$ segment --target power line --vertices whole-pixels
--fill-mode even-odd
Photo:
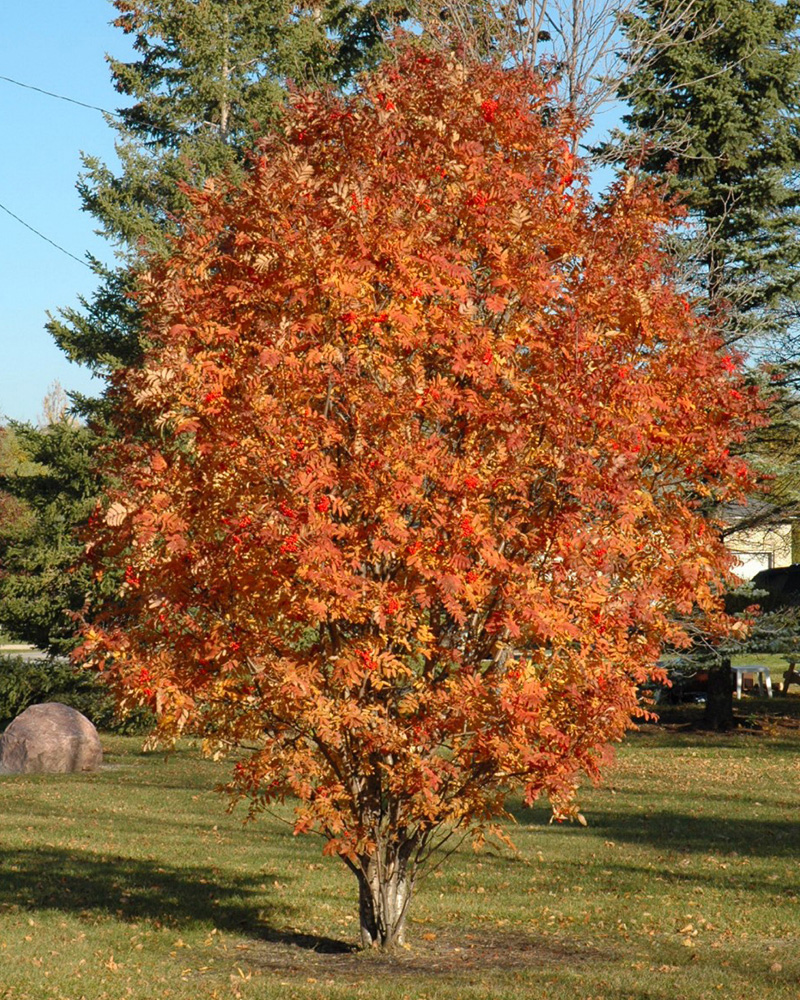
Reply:
[[[97,111],[125,123],[125,117],[122,113],[109,110],[99,106],[91,104],[29,84],[22,82],[4,75],[0,74],[0,80],[10,83],[21,88],[29,90],[88,109]],[[154,128],[164,133],[181,137],[191,137],[191,132],[186,129],[174,129],[161,124],[154,120],[151,123]],[[203,121],[203,126],[220,130],[221,126],[217,123]]]
[[[18,87],[32,91],[91,110],[97,111],[105,115],[124,121],[123,116],[119,113],[60,94],[29,84],[25,83],[10,77],[0,74],[0,80],[7,82]],[[39,231],[2,204],[0,202],[0,209],[37,236],[77,262],[91,270],[91,266]],[[179,136],[185,136],[190,133],[184,132],[162,126],[161,131]]]
[[[0,79],[22,88],[27,89],[67,102],[92,110],[95,110],[107,115],[117,118],[121,117],[118,113],[110,111],[101,107],[94,105],[41,88],[33,85],[27,84],[6,76],[0,74]]]
[[[4,75],[0,74],[0,79],[19,87],[40,93],[44,95],[119,118],[120,116],[101,107],[77,100],[33,85],[27,84]],[[91,270],[91,266],[81,259],[32,226],[0,202],[0,209],[34,234],[67,256]]]
[[[26,222],[0,202],[0,209],[6,213],[26,228],[45,241],[69,257],[91,270],[91,266],[83,260],[79,258]]]
[[[122,117],[119,113],[113,112],[99,106],[91,104],[29,84],[20,81],[4,75],[0,74],[0,80],[4,81],[21,88],[29,90],[91,110],[93,110],[118,119]],[[91,270],[91,266],[81,259],[51,239],[21,218],[0,202],[0,209],[34,234],[67,256]]]

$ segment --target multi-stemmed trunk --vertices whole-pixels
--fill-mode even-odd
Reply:
[[[410,862],[413,846],[407,842],[380,844],[374,853],[360,858],[358,863],[353,865],[359,884],[359,911],[361,942],[363,948],[376,947],[387,950],[405,945],[405,932],[407,915],[412,896],[414,880],[414,865]]]

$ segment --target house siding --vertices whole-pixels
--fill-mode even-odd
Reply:
[[[732,571],[743,580],[749,580],[761,570],[788,566],[792,564],[792,527],[789,522],[736,532],[726,543],[730,552],[737,557],[737,562]]]

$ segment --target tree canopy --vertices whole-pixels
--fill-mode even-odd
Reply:
[[[655,188],[626,177],[597,203],[571,151],[576,126],[531,72],[425,54],[408,42],[346,97],[326,92],[295,94],[280,130],[261,141],[243,178],[213,180],[185,194],[191,205],[167,254],[145,260],[139,301],[150,346],[142,365],[117,372],[113,401],[119,435],[109,446],[106,470],[114,486],[96,519],[91,554],[125,572],[120,599],[85,628],[80,655],[100,669],[124,703],[153,706],[163,738],[199,731],[215,749],[240,748],[230,791],[249,800],[254,813],[287,795],[297,798],[296,832],[317,831],[358,877],[362,943],[390,946],[400,940],[418,869],[453,832],[484,829],[515,789],[529,802],[546,793],[560,817],[577,814],[573,796],[579,773],[596,776],[609,744],[621,737],[637,710],[637,686],[653,673],[662,643],[686,641],[675,615],[699,607],[710,629],[726,630],[716,593],[729,558],[700,504],[735,497],[750,485],[747,467],[728,450],[750,425],[757,403],[715,335],[676,288],[660,243],[672,213]]]

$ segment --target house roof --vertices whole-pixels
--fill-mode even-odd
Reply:
[[[773,527],[790,524],[800,518],[800,504],[776,504],[761,497],[752,497],[745,503],[734,503],[722,505],[717,510],[718,517],[728,526],[723,533],[726,537],[731,534],[752,528]]]

